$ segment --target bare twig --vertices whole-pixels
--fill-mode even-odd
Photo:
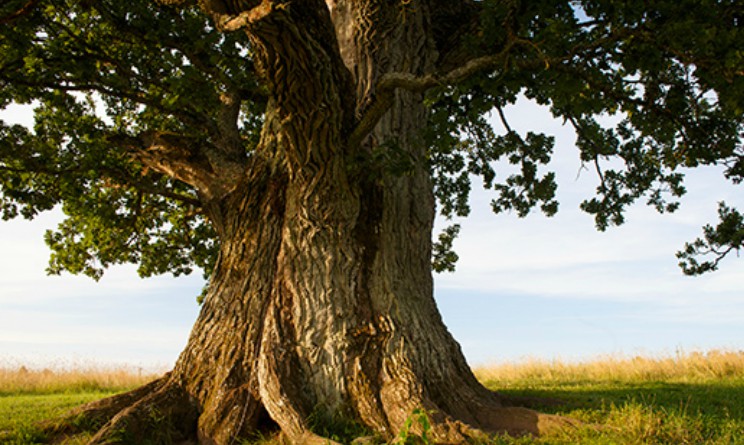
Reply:
[[[499,115],[500,119],[506,130],[510,133],[514,132],[513,131],[507,120],[502,107],[498,105],[496,105],[496,109]]]

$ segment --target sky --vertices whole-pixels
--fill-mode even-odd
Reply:
[[[455,273],[435,274],[435,296],[446,324],[459,342],[468,361],[475,366],[533,359],[579,361],[605,356],[664,355],[713,349],[744,350],[744,260],[729,258],[716,273],[700,277],[685,277],[678,267],[675,252],[700,235],[702,224],[716,221],[717,202],[723,200],[744,207],[741,191],[726,182],[714,167],[689,171],[682,208],[675,214],[660,215],[639,203],[627,215],[627,224],[598,233],[591,217],[577,209],[581,200],[592,195],[597,183],[596,175],[582,169],[571,131],[550,117],[546,110],[522,101],[507,111],[511,125],[518,131],[540,129],[556,136],[556,156],[551,166],[558,174],[560,210],[552,219],[536,213],[522,219],[513,214],[491,214],[487,191],[474,190],[471,217],[457,222],[463,226],[455,248],[460,257]],[[24,220],[0,221],[0,365],[34,366],[123,365],[162,370],[172,365],[185,344],[200,307],[195,302],[203,284],[200,274],[175,279],[169,276],[141,280],[130,265],[111,268],[99,283],[79,275],[46,276],[45,271],[49,252],[43,241],[43,232],[59,223],[61,215],[52,211],[30,222]],[[27,123],[31,119],[24,109],[12,108],[0,112],[0,120]]]

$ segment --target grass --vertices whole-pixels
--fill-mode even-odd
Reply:
[[[156,375],[149,373],[143,373],[138,369],[122,367],[115,368],[90,365],[61,366],[55,369],[33,369],[5,364],[0,366],[0,443],[6,445],[27,445],[40,443],[42,438],[34,426],[35,423],[60,416],[70,409],[78,405],[131,389],[151,381]]]
[[[473,370],[481,381],[498,381],[502,384],[514,384],[526,381],[537,382],[541,381],[564,382],[599,381],[623,381],[627,382],[659,380],[708,381],[720,378],[744,377],[744,351],[728,351],[715,350],[707,352],[678,353],[672,356],[658,358],[641,356],[631,357],[605,357],[586,362],[568,363],[555,360],[551,361],[531,360],[515,363],[477,368]]]
[[[78,393],[102,391],[107,392],[119,392],[145,384],[157,376],[152,373],[143,373],[139,368],[119,367],[105,367],[83,364],[56,368],[32,369],[21,366],[10,367],[0,365],[0,396],[56,394],[61,393]]]
[[[661,358],[642,357],[622,358],[611,357],[584,363],[574,363],[534,361],[475,369],[476,375],[488,387],[508,396],[541,399],[547,402],[536,408],[540,411],[563,415],[585,422],[586,426],[537,439],[501,439],[504,444],[744,444],[744,352],[712,351],[707,353],[690,353]]]
[[[41,443],[43,438],[34,426],[36,422],[54,418],[63,414],[68,410],[78,405],[102,398],[114,394],[114,392],[96,391],[86,391],[88,392],[32,395],[27,394],[11,396],[5,395],[0,397],[0,443],[11,445],[21,445]]]
[[[584,426],[558,432],[538,439],[497,437],[491,443],[498,445],[559,444],[681,444],[744,445],[744,352],[711,351],[706,353],[691,353],[659,358],[639,357],[624,358],[612,357],[581,363],[535,361],[484,367],[475,370],[477,376],[487,386],[507,396],[528,398],[537,404],[536,409],[574,418],[584,422]],[[141,385],[154,377],[122,369],[100,369],[93,367],[64,371],[9,369],[0,367],[0,433],[0,443],[23,445],[38,443],[40,438],[32,426],[34,422],[56,416],[73,406]],[[277,443],[268,438],[259,441],[267,445]],[[69,444],[83,443],[84,437]]]

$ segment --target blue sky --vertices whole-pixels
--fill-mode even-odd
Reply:
[[[673,253],[699,235],[702,224],[715,221],[717,202],[721,200],[744,207],[740,191],[725,182],[717,169],[699,169],[688,174],[688,193],[679,212],[664,216],[639,204],[629,212],[627,224],[600,234],[594,228],[592,218],[578,210],[578,203],[593,192],[597,179],[590,171],[581,171],[571,132],[541,109],[522,102],[509,111],[511,125],[519,130],[541,129],[556,136],[556,159],[552,165],[558,175],[561,210],[553,219],[535,213],[522,220],[511,214],[490,214],[488,194],[475,190],[472,216],[462,222],[461,235],[455,246],[461,258],[455,273],[435,275],[435,295],[445,320],[472,365],[509,361],[528,357],[575,360],[610,354],[662,354],[715,348],[744,349],[744,270],[741,259],[731,258],[717,273],[695,278],[682,276]],[[98,284],[85,277],[44,275],[48,252],[43,242],[43,231],[54,226],[61,216],[50,212],[31,222],[20,220],[0,223],[0,363],[24,363],[42,366],[88,362],[153,367],[169,367],[183,347],[199,309],[194,299],[203,286],[200,277],[139,279],[131,266],[111,269]],[[25,122],[28,114],[13,108],[0,113],[0,120]]]

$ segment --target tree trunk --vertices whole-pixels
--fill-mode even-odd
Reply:
[[[434,302],[431,269],[431,242],[435,205],[422,133],[427,121],[421,93],[396,92],[392,106],[359,147],[347,144],[352,125],[375,99],[375,82],[386,72],[421,74],[432,71],[436,58],[425,1],[329,1],[307,1],[269,10],[247,28],[255,58],[271,92],[262,139],[243,181],[227,196],[208,204],[209,216],[220,237],[221,248],[204,305],[186,347],[172,372],[149,387],[81,408],[76,414],[108,421],[90,443],[152,440],[168,442],[196,436],[202,444],[231,444],[264,428],[277,427],[294,443],[326,443],[317,434],[325,422],[360,425],[390,441],[416,409],[425,411],[433,424],[428,435],[439,443],[458,443],[484,432],[537,433],[554,419],[521,408],[503,408],[496,396],[476,382],[458,346],[445,327]],[[410,170],[394,174],[387,163],[374,161],[397,156],[412,161]]]

